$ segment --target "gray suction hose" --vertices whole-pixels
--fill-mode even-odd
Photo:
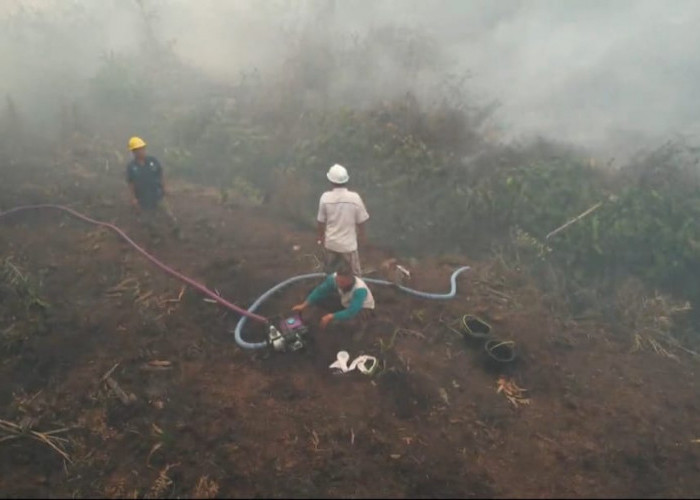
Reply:
[[[455,270],[450,278],[451,288],[450,292],[442,294],[425,292],[414,290],[394,283],[389,281],[367,278],[362,278],[366,283],[390,286],[397,288],[407,293],[421,298],[433,300],[447,300],[455,297],[457,288],[456,279],[459,274],[470,269],[470,266],[464,266]],[[248,313],[254,313],[260,305],[272,296],[277,291],[293,283],[307,279],[326,277],[326,273],[311,273],[292,277],[278,284],[260,296],[247,310]],[[242,316],[239,320],[234,330],[236,343],[242,348],[247,349],[260,349],[267,346],[268,342],[247,342],[242,337],[242,330],[247,320],[247,316]]]

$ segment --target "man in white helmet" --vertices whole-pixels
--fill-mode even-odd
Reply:
[[[358,250],[358,238],[364,245],[365,239],[365,232],[364,225],[370,217],[359,194],[345,188],[349,178],[347,170],[339,164],[335,164],[328,170],[327,177],[333,187],[330,191],[324,192],[320,199],[317,219],[318,225],[318,245],[324,245],[326,252],[325,273],[332,273],[343,260],[348,262],[354,275],[361,276],[361,269]]]

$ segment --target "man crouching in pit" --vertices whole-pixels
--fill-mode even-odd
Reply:
[[[325,330],[331,322],[338,322],[353,327],[360,327],[363,331],[367,320],[373,316],[375,304],[373,296],[367,285],[361,278],[354,276],[349,264],[343,262],[338,268],[336,272],[327,276],[325,280],[312,291],[304,302],[293,307],[292,311],[301,313],[311,305],[317,305],[329,312],[323,315],[320,322],[320,330]]]

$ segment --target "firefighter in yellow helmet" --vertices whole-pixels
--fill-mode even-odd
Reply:
[[[128,142],[128,147],[133,155],[132,161],[127,165],[126,174],[126,179],[130,189],[132,204],[139,212],[140,218],[157,239],[163,222],[167,222],[176,237],[181,237],[180,229],[176,219],[165,197],[166,193],[163,177],[163,170],[159,161],[154,157],[146,154],[146,142],[139,137],[132,137]]]

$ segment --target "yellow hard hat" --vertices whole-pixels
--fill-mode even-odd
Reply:
[[[128,143],[128,147],[130,151],[141,148],[146,146],[146,144],[144,140],[139,137],[131,137]]]

